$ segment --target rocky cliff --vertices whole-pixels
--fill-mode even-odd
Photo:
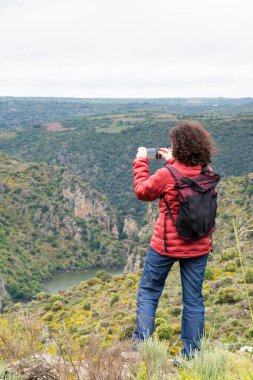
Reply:
[[[115,210],[109,206],[107,199],[100,194],[96,191],[90,188],[88,183],[77,182],[69,173],[65,173],[63,182],[62,187],[62,193],[65,200],[66,205],[72,209],[73,209],[75,216],[88,221],[96,219],[99,226],[104,230],[111,233],[116,238],[118,238],[119,234],[117,223],[117,218]]]
[[[4,301],[7,296],[7,292],[5,286],[3,277],[0,274],[0,312],[2,312],[3,304]]]
[[[0,197],[1,201],[0,210],[0,266],[7,290],[16,299],[29,298],[40,290],[40,285],[43,279],[50,277],[55,271],[73,268],[81,270],[97,267],[116,267],[123,266],[126,261],[127,250],[124,242],[118,239],[118,233],[117,214],[103,195],[94,190],[78,176],[65,171],[61,168],[44,164],[26,163],[20,160],[16,160],[0,153]]]
[[[129,273],[138,271],[143,265],[143,261],[146,253],[149,247],[149,243],[151,238],[156,219],[158,215],[158,207],[157,202],[153,202],[148,204],[147,212],[141,226],[138,226],[136,222],[130,217],[126,217],[123,230],[126,233],[128,242],[128,251],[127,262],[124,269],[125,272]]]

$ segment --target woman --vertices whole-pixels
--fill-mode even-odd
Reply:
[[[164,194],[166,200],[169,204],[173,219],[177,219],[179,204],[177,192],[174,187],[175,180],[169,170],[165,167],[158,170],[150,177],[146,148],[140,147],[133,163],[134,183],[134,190],[138,200],[151,201],[159,198],[159,214],[150,243],[150,248],[147,253],[144,268],[137,295],[136,328],[132,337],[134,342],[133,349],[137,349],[136,343],[152,335],[154,328],[155,314],[160,296],[164,287],[167,276],[175,261],[179,261],[183,298],[183,307],[181,337],[184,348],[180,353],[188,358],[194,356],[194,350],[200,349],[201,338],[204,332],[204,317],[205,311],[202,293],[202,288],[205,270],[212,244],[210,234],[193,241],[183,240],[178,234],[175,226],[168,214],[165,202],[161,195]],[[207,166],[211,161],[211,155],[215,149],[210,135],[199,122],[185,121],[172,128],[170,132],[171,149],[163,149],[159,152],[168,164],[172,165],[185,176],[190,177],[200,174],[202,166]]]

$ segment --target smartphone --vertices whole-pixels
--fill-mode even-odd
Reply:
[[[150,159],[161,159],[162,157],[160,153],[159,154],[160,148],[146,148],[147,152],[147,158]]]

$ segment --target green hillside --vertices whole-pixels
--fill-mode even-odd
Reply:
[[[109,205],[105,197],[93,190],[76,175],[74,176],[62,168],[45,164],[34,164],[12,159],[2,154],[0,158],[0,194],[1,198],[0,215],[1,221],[0,238],[0,268],[8,290],[14,299],[27,299],[39,292],[42,280],[51,276],[56,270],[75,269],[85,269],[97,267],[123,267],[127,262],[127,269],[131,271],[134,267],[138,268],[147,249],[157,214],[157,207],[156,202],[150,203],[148,212],[143,220],[141,229],[135,227],[131,234],[126,227],[122,236],[123,240],[119,240],[117,213]],[[227,272],[234,272],[239,264],[235,257],[232,218],[236,217],[239,224],[250,223],[252,219],[252,175],[238,177],[231,177],[222,180],[219,186],[217,230],[214,236],[214,251],[216,255],[227,255]],[[251,253],[246,250],[247,244],[243,246],[247,267],[253,267],[250,261]],[[252,237],[249,232],[249,242]]]
[[[201,379],[230,380],[234,379],[251,380],[252,369],[252,359],[251,354],[244,355],[239,352],[240,346],[252,346],[253,322],[246,296],[239,256],[234,243],[234,236],[231,229],[231,220],[228,220],[226,230],[224,225],[221,230],[229,235],[229,240],[221,253],[217,249],[213,252],[209,260],[203,288],[206,310],[205,332],[211,343],[205,343],[201,357],[197,356],[192,363],[186,364],[179,371],[169,365],[169,361],[182,347],[180,340],[182,304],[182,297],[178,264],[174,265],[168,277],[156,314],[154,340],[147,342],[136,355],[124,360],[131,349],[131,337],[135,324],[136,296],[141,272],[112,276],[103,271],[97,272],[97,276],[58,294],[39,293],[33,301],[24,305],[18,303],[7,310],[0,318],[0,352],[7,361],[19,358],[19,368],[34,368],[28,365],[30,359],[46,357],[43,365],[51,369],[63,370],[52,361],[62,360],[65,366],[60,379],[92,379],[97,377],[103,379],[124,379],[145,380],[162,379],[194,380]],[[253,278],[252,259],[247,233],[243,232],[244,238],[241,242],[250,304],[253,304]],[[230,179],[226,184],[233,192],[239,184],[246,183],[246,178]],[[238,205],[232,205],[230,211],[244,218],[245,207],[240,215]],[[240,232],[243,227],[237,217]],[[40,371],[44,373],[44,367],[40,366]],[[229,201],[228,196],[225,203]]]
[[[126,250],[123,242],[118,240],[117,213],[109,206],[105,197],[92,189],[77,176],[73,176],[62,168],[45,164],[28,163],[10,158],[4,154],[0,154],[0,271],[3,276],[8,291],[14,299],[28,299],[39,291],[42,279],[48,278],[55,270],[76,269],[80,270],[102,266],[104,267],[123,266],[126,260]]]
[[[249,344],[252,337],[252,322],[242,273],[244,272],[251,304],[253,300],[253,262],[251,242],[252,234],[252,216],[253,175],[223,179],[219,187],[219,212],[217,222],[217,230],[214,236],[214,249],[210,256],[204,286],[204,294],[207,310],[207,328],[209,332],[215,324],[215,336],[239,345]],[[54,295],[43,293],[38,294],[35,300],[25,306],[26,310],[36,314],[58,332],[64,325],[77,341],[81,344],[87,341],[89,334],[94,331],[105,341],[114,341],[121,340],[131,335],[134,325],[135,318],[134,314],[136,293],[141,272],[126,274],[113,277],[103,272],[98,272],[97,277],[83,282],[79,285]],[[163,326],[157,330],[160,339],[164,334],[175,343],[180,329],[179,318],[181,311],[181,290],[178,267],[176,263],[167,280],[166,288],[162,296],[158,312],[158,324]],[[22,256],[24,264],[19,264],[21,268],[29,268],[33,274],[39,272],[39,262],[41,270],[47,268],[45,261],[51,257],[52,266],[58,260],[52,261],[52,255],[59,251],[59,247],[50,247],[51,243],[41,239],[41,255],[37,257],[24,248],[19,239],[19,247],[25,250]],[[132,244],[136,245],[134,252],[146,252],[155,217],[155,211],[153,217],[145,220],[145,225],[132,239]],[[240,240],[243,259],[242,269],[235,238],[233,220],[235,220]],[[8,275],[10,268],[8,257],[14,257],[20,260],[14,245],[7,257],[4,273]],[[20,269],[16,268],[16,280],[22,285],[23,278],[18,274]],[[16,236],[22,235],[23,231],[13,225],[16,229]],[[22,304],[9,311],[23,309]],[[59,238],[56,242],[59,246],[64,242]],[[72,252],[71,256],[75,258],[79,251]],[[28,269],[23,276],[29,277]],[[108,263],[113,258],[108,255]],[[136,260],[133,253],[131,260]],[[129,244],[130,240],[126,239],[125,243]],[[123,244],[122,240],[116,244]],[[31,165],[28,170],[33,170]],[[49,170],[47,166],[47,176]]]
[[[192,118],[202,121],[206,127],[212,134],[219,150],[212,163],[216,171],[223,177],[241,175],[253,171],[252,147],[253,141],[252,125],[253,121],[253,113],[241,114],[225,113],[231,111],[231,107],[223,108],[221,112],[215,111],[217,107],[206,109],[204,104],[193,103],[193,110],[190,114],[188,108],[181,108],[175,104],[175,110],[169,113],[161,110],[163,103],[157,104],[155,110],[130,112],[126,107],[125,112],[88,116],[50,124],[40,123],[16,129],[4,128],[1,133],[0,149],[13,156],[17,156],[27,161],[40,162],[65,166],[71,173],[80,175],[83,181],[88,181],[92,187],[107,197],[111,205],[118,210],[120,217],[120,233],[123,226],[123,220],[128,214],[140,223],[147,209],[146,203],[137,201],[133,192],[132,175],[132,162],[138,146],[166,146],[168,142],[169,129],[182,119]],[[152,172],[165,162],[152,162],[150,166]],[[235,110],[239,111],[242,108],[234,106]]]

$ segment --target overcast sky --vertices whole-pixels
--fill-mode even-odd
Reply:
[[[89,97],[168,97],[213,96],[242,97],[253,96],[253,0],[112,0],[0,0],[0,96],[58,96]]]

